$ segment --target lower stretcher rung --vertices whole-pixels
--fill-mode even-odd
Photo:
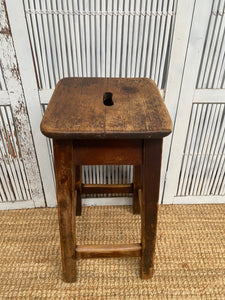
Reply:
[[[111,245],[80,245],[76,246],[76,251],[75,249],[76,257],[77,258],[94,258],[115,257],[140,257],[141,255],[141,245],[140,243],[136,243],[134,244],[129,244],[121,245],[123,244]]]
[[[132,193],[133,191],[133,184],[82,184],[81,189],[82,189],[82,193],[86,194],[103,193]]]

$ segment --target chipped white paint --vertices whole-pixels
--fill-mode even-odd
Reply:
[[[25,173],[24,164],[17,136],[18,136],[17,131],[15,127],[13,118],[12,113],[11,106],[0,106],[0,153],[1,169],[4,174],[4,177],[1,176],[1,181],[3,188],[1,195],[4,199],[4,201],[12,201],[27,200],[31,199],[30,192],[28,186],[27,177]],[[11,193],[9,198],[9,196],[7,192]]]
[[[51,164],[49,157],[49,151],[47,139],[42,134],[40,131],[40,125],[42,117],[42,108],[40,102],[36,77],[35,76],[35,66],[33,61],[29,39],[24,12],[23,4],[21,0],[7,0],[6,4],[8,16],[12,33],[13,40],[15,47],[17,60],[20,72],[21,81],[23,88],[28,113],[33,137],[33,140],[39,165],[43,187],[47,205],[50,206],[56,206],[56,199],[55,188]],[[47,63],[45,60],[45,72],[47,69]],[[52,75],[51,68],[48,72]]]
[[[31,196],[31,201],[22,201],[23,203],[18,206],[10,205],[5,204],[5,207],[14,208],[32,206],[36,206],[38,207],[45,206],[44,196],[43,194],[40,175],[38,169],[32,138],[25,101],[16,59],[14,47],[5,9],[5,1],[1,0],[0,7],[0,39],[1,43],[0,52],[0,57],[2,72],[7,88],[14,121],[16,127],[18,139],[25,168]],[[21,198],[16,200],[22,200]]]

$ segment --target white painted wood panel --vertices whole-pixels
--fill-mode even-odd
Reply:
[[[0,91],[5,91],[6,89],[5,81],[3,75],[1,65],[0,68]]]
[[[168,170],[164,199],[164,203],[178,203],[182,204],[195,203],[225,203],[225,189],[224,185],[225,169],[225,141],[224,137],[225,133],[225,90],[223,84],[218,84],[218,80],[221,76],[224,77],[223,58],[225,54],[224,39],[224,14],[225,0],[215,0],[213,1],[208,1],[205,12],[205,16],[202,20],[198,18],[198,14],[203,14],[200,4],[196,3],[189,43],[187,52],[186,63],[184,71],[183,80],[180,91],[180,97],[171,150],[171,157]]]
[[[165,90],[165,101],[174,126],[175,124],[178,102],[180,95],[181,82],[182,82],[184,66],[185,66],[186,53],[188,45],[189,35],[192,21],[194,6],[195,1],[183,1],[179,0],[177,4],[176,13],[176,21],[174,25],[173,40],[172,47],[170,55],[170,60],[166,63],[168,63],[168,77]],[[168,177],[168,163],[170,158],[171,146],[171,142],[173,137],[173,133],[169,136],[163,139],[163,144],[162,167],[161,175],[160,190],[160,198],[162,202],[164,193],[165,183]],[[175,6],[171,9],[175,10]],[[164,196],[167,197],[167,194]]]
[[[202,5],[199,0],[195,2],[192,24],[187,48],[186,59],[179,95],[179,102],[176,114],[176,119],[172,139],[172,143],[169,163],[163,201],[165,203],[175,203],[176,199],[178,185],[180,174],[180,169],[183,157],[183,152],[188,131],[189,120],[192,108],[192,102],[194,97],[195,89],[199,71],[203,48],[212,6],[212,1],[208,0]],[[196,135],[197,133],[196,129],[192,134]],[[191,165],[190,163],[188,171],[191,171]],[[200,118],[200,114],[196,117]],[[199,126],[198,122],[196,126]]]
[[[1,69],[8,95],[9,105],[2,105],[0,108],[0,133],[1,137],[0,144],[0,158],[1,162],[0,167],[0,189],[1,197],[0,209],[3,208],[24,208],[34,206],[40,207],[45,206],[44,194],[42,189],[41,180],[35,155],[35,151],[24,97],[22,85],[13,42],[5,8],[5,4],[3,0],[0,3],[0,39],[1,43],[0,52]]]
[[[225,117],[225,100],[223,104],[213,104],[209,103],[205,104],[193,104],[189,124],[189,128],[183,155],[183,158],[180,171],[180,176],[176,196],[224,196],[223,191],[225,183],[224,179],[225,169]]]
[[[218,88],[225,88],[225,67],[224,63],[225,51],[225,0],[214,0],[208,26],[207,34],[205,39],[199,72],[197,84],[197,88],[207,88],[211,89]]]
[[[43,64],[43,76],[47,81],[49,87],[51,78],[47,76],[50,70],[48,65],[46,65],[47,59],[45,51],[41,48],[34,48],[40,50],[40,57],[36,57],[42,63],[38,65],[34,65],[29,39],[23,5],[21,1],[15,1],[7,0],[6,5],[15,47],[17,60],[20,72],[21,80],[23,87],[24,96],[26,100],[26,105],[33,137],[34,146],[36,151],[43,186],[46,200],[48,206],[56,206],[56,199],[54,183],[52,172],[51,162],[49,156],[49,150],[46,138],[40,133],[40,124],[42,117],[42,109],[39,98],[37,81],[35,75],[35,70],[41,69]],[[41,30],[43,24],[39,17],[39,19],[34,19],[41,24],[41,28],[32,26],[36,33],[34,37],[40,35],[39,31]],[[42,37],[44,40],[44,34],[42,31]],[[33,149],[33,153],[35,156],[35,152]],[[36,3],[35,1],[31,3]],[[37,172],[39,171],[37,167]]]
[[[10,101],[8,91],[2,90],[0,90],[0,105],[10,105]]]
[[[224,103],[225,101],[225,89],[196,89],[195,92],[194,96],[193,103]]]
[[[184,197],[175,196],[173,202],[173,204],[209,204],[220,204],[224,203],[224,196],[199,196],[195,197],[191,196],[182,196]],[[166,202],[165,204],[167,204]]]

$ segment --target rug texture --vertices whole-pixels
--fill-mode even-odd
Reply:
[[[140,280],[140,258],[124,258],[82,259],[77,261],[77,283],[64,283],[61,278],[61,260],[57,214],[57,208],[36,209],[9,211],[0,211],[0,224],[1,228],[0,241],[0,299],[141,299],[225,299],[225,205],[160,205],[159,212],[155,264],[155,271],[152,280]],[[81,217],[77,217],[76,223],[77,229],[77,244],[96,244],[131,243],[140,242],[140,215],[132,215],[132,209],[128,206],[121,206],[107,207],[85,207]]]

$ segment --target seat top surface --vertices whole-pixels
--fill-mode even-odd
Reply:
[[[62,139],[123,138],[139,138],[143,139],[164,137],[172,132],[172,123],[169,114],[159,91],[155,83],[150,79],[142,78],[65,78],[59,81],[55,89],[41,123],[41,130],[43,134],[49,137],[57,139]],[[103,100],[103,96],[107,91],[112,93],[113,106],[108,106],[104,105]]]

